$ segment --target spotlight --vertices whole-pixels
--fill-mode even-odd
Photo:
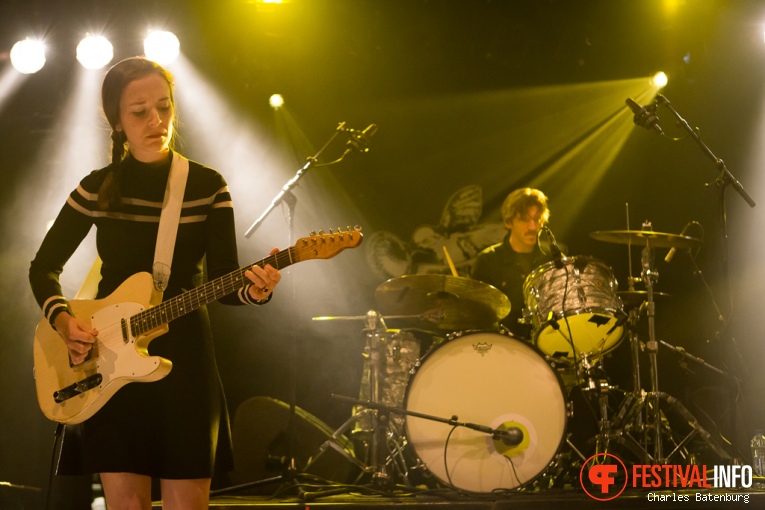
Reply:
[[[13,66],[16,70],[24,74],[32,74],[38,72],[44,65],[46,61],[45,54],[45,47],[43,43],[37,40],[26,39],[15,43],[10,52],[10,59]]]
[[[162,65],[166,65],[174,61],[179,54],[179,50],[180,44],[178,39],[173,33],[165,31],[152,31],[147,37],[144,42],[144,52],[146,57]]]
[[[283,97],[279,94],[274,94],[270,96],[269,101],[270,106],[274,109],[278,109],[284,105],[284,101]]]
[[[663,72],[657,72],[651,79],[651,83],[658,88],[662,88],[667,85],[668,81],[667,75]]]
[[[76,59],[87,69],[100,69],[107,65],[113,58],[113,46],[104,36],[97,36],[87,35],[78,45],[76,51]]]

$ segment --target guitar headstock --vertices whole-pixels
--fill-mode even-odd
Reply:
[[[345,249],[358,247],[363,240],[363,236],[360,225],[353,228],[347,226],[345,231],[339,228],[335,232],[331,228],[327,234],[322,229],[317,233],[312,231],[308,237],[300,238],[292,248],[292,256],[295,262],[304,260],[315,259],[328,259],[333,257]]]

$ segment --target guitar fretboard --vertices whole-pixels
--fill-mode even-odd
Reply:
[[[222,276],[146,310],[130,317],[130,327],[132,336],[136,337],[166,324],[205,305],[241,289],[251,282],[244,274],[253,264],[263,267],[268,264],[278,269],[282,269],[294,263],[291,247],[252,264]]]

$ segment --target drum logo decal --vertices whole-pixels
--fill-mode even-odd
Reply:
[[[483,356],[489,351],[490,351],[493,345],[485,342],[479,342],[481,343],[473,344],[473,346],[474,350],[482,356]]]

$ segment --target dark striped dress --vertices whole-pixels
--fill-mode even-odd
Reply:
[[[150,354],[169,358],[174,367],[168,376],[158,382],[129,384],[120,390],[95,415],[78,426],[66,426],[58,470],[58,474],[77,474],[101,472],[129,472],[170,479],[211,477],[214,469],[230,470],[233,465],[228,415],[214,354],[207,309],[203,307],[172,322],[168,333],[153,340],[149,347]],[[156,165],[143,164],[128,156],[115,170],[122,196],[120,210],[104,212],[97,209],[98,191],[109,168],[97,170],[88,175],[72,193],[45,238],[30,267],[30,282],[36,299],[50,321],[67,306],[57,279],[65,264],[94,224],[97,228],[97,249],[103,264],[97,298],[108,296],[127,278],[138,271],[151,273],[161,209],[171,161]],[[233,207],[226,183],[220,173],[191,161],[168,286],[163,299],[168,299],[201,284],[205,262],[209,280],[238,269]],[[224,303],[234,305],[253,304],[245,289],[221,299]]]

